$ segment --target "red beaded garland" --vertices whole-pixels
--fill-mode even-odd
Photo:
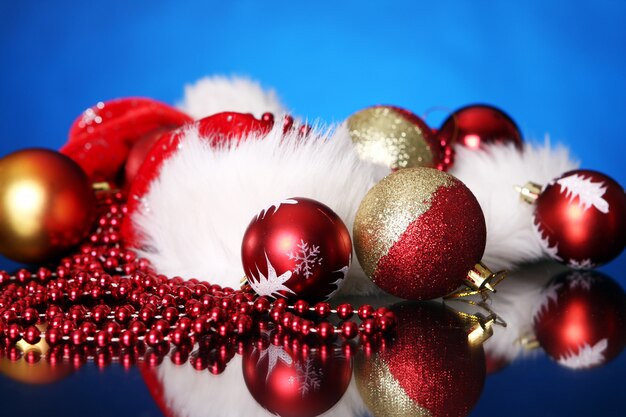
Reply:
[[[296,300],[292,305],[283,299],[273,301],[243,291],[195,280],[184,281],[181,277],[168,278],[154,273],[146,260],[137,258],[134,253],[120,246],[116,237],[125,212],[123,194],[115,192],[100,194],[99,217],[96,222],[96,229],[74,255],[63,258],[55,269],[39,268],[35,273],[23,269],[12,275],[0,270],[0,344],[6,344],[5,354],[19,359],[20,355],[13,345],[21,340],[33,344],[44,338],[50,347],[47,357],[53,362],[68,358],[78,367],[90,356],[100,366],[105,366],[116,356],[127,368],[149,348],[145,362],[158,365],[171,344],[180,349],[199,344],[201,350],[210,350],[220,346],[220,359],[216,362],[204,357],[196,363],[216,374],[222,372],[235,351],[233,347],[238,337],[269,329],[268,320],[276,324],[279,332],[291,334],[289,341],[303,350],[310,349],[296,338],[313,334],[322,342],[333,340],[337,334],[346,340],[377,331],[386,331],[391,328],[378,322],[387,315],[373,319],[377,311],[370,306],[358,308],[359,317],[375,321],[362,327],[350,320],[355,310],[350,304],[342,304],[335,310],[325,301],[312,306],[304,300]],[[333,314],[344,321],[337,327],[325,320],[318,324],[306,317],[311,314],[323,320]],[[171,356],[173,361],[184,362],[185,353],[174,351]],[[45,322],[49,325],[43,332],[34,324]],[[28,360],[38,361],[40,356],[30,355]]]

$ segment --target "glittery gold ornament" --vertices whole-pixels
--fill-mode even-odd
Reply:
[[[30,263],[39,263],[52,259],[78,243],[85,237],[89,230],[95,215],[95,196],[86,175],[78,165],[69,158],[57,152],[43,149],[26,149],[6,156],[0,160],[0,253],[16,261]]]
[[[419,167],[439,167],[444,157],[444,152],[434,134],[424,121],[414,114],[406,110],[391,106],[373,106],[359,111],[348,118],[346,123],[359,156],[365,160],[384,165],[394,170],[402,168]]]
[[[483,213],[475,197],[463,183],[454,177],[438,170],[423,167],[400,170],[389,175],[371,189],[362,201],[355,218],[353,238],[356,254],[366,274],[382,289],[394,295],[408,299],[431,299],[446,295],[465,283],[476,289],[487,286],[493,275],[484,265],[478,264],[483,254],[486,240],[486,228]]]

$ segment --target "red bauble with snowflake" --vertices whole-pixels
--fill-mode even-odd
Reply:
[[[537,197],[533,223],[537,235],[545,252],[555,259],[576,268],[591,268],[610,261],[619,255],[626,245],[626,195],[623,188],[611,178],[599,172],[588,170],[575,170],[567,172],[550,183]]]
[[[523,141],[519,130],[515,122],[504,111],[489,105],[477,104],[464,107],[454,112],[446,119],[437,133],[438,139],[447,143],[460,144],[471,149],[483,149],[486,144],[504,144],[511,143],[521,150]]]
[[[349,233],[343,222],[330,208],[315,200],[300,197],[287,199],[276,203],[261,211],[252,221],[245,232],[242,245],[242,257],[243,267],[250,285],[257,294],[270,297],[301,298],[313,301],[331,298],[341,287],[350,265],[352,246]]]
[[[352,362],[342,354],[341,348],[330,350],[323,356],[319,350],[313,350],[305,353],[286,347],[270,344],[264,349],[255,348],[244,353],[242,365],[245,383],[255,400],[271,413],[285,417],[297,417],[318,416],[333,407],[345,393],[352,377]]]
[[[620,285],[606,276],[594,271],[571,271],[556,277],[546,285],[533,315],[534,332],[539,343],[549,356],[560,364],[569,368],[580,369],[601,366],[617,356],[623,349],[626,342],[626,295]]]

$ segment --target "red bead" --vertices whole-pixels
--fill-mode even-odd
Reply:
[[[39,317],[38,311],[33,308],[26,308],[22,314],[22,318],[27,325],[34,324],[38,321]]]
[[[139,311],[138,315],[139,319],[146,323],[148,323],[153,319],[155,314],[153,309],[149,308],[146,306]],[[151,306],[151,303],[147,305]]]
[[[320,322],[316,327],[317,333],[319,337],[323,340],[331,340],[334,336],[334,328],[330,323],[326,322]]]
[[[113,321],[108,321],[110,322],[105,323],[104,330],[105,330],[113,337],[117,337],[120,335],[121,327],[118,323]]]
[[[280,324],[282,324],[285,328],[289,328],[291,327],[291,323],[294,318],[294,315],[288,312],[286,312],[282,315]]]
[[[51,346],[55,346],[61,342],[62,340],[62,332],[57,328],[47,328],[45,338],[47,343]]]
[[[85,322],[82,322],[79,328],[81,330],[85,333],[86,336],[94,336],[96,331],[97,331],[97,327],[93,322],[87,321],[83,321]]]
[[[179,314],[177,309],[173,307],[168,307],[163,310],[162,314],[163,318],[171,324],[174,324],[178,318]]]
[[[232,334],[233,330],[232,324],[228,323],[223,323],[218,326],[217,330],[218,334],[222,337],[226,337]]]
[[[186,317],[180,317],[177,321],[175,325],[175,327],[179,328],[185,331],[186,332],[190,330],[192,326],[192,321],[190,318]]]
[[[329,303],[323,302],[318,302],[314,307],[315,312],[320,318],[324,318],[328,317],[331,313],[331,307]]]
[[[123,306],[118,308],[115,313],[115,318],[117,322],[123,324],[127,322],[132,318],[131,313],[129,309]]]
[[[275,308],[274,308],[270,311],[269,316],[271,321],[275,323],[281,322],[283,314],[285,313],[284,310]]]
[[[25,329],[23,335],[23,339],[28,343],[32,345],[37,344],[40,340],[40,334],[41,334],[38,328],[34,326],[29,326],[29,327]]]
[[[345,303],[340,305],[336,308],[337,314],[337,315],[340,319],[345,320],[349,319],[353,314],[353,308],[351,304]]]
[[[355,323],[351,321],[346,321],[341,324],[341,328],[340,328],[342,336],[347,339],[351,339],[357,336],[358,334],[358,325]]]
[[[107,332],[103,330],[101,330],[96,333],[95,338],[96,344],[100,347],[104,347],[108,345],[111,341],[111,335]]]
[[[365,305],[360,306],[358,310],[358,316],[361,320],[365,320],[371,317],[375,314],[375,312],[374,308],[370,305],[365,304]]]
[[[376,320],[371,318],[369,318],[364,320],[361,324],[361,329],[364,334],[368,336],[370,336],[377,332],[378,328],[377,323],[376,325]]]
[[[150,346],[153,347],[163,342],[164,338],[163,339],[163,335],[159,330],[153,329],[146,334],[145,340],[149,347]]]
[[[153,329],[158,331],[163,334],[167,334],[170,328],[170,325],[166,320],[162,319],[158,319],[153,323],[152,328]]]
[[[195,334],[201,335],[205,333],[208,330],[206,320],[205,318],[197,318],[192,321],[191,329],[194,333]]]
[[[182,345],[189,341],[189,338],[187,333],[183,330],[179,328],[175,328],[169,335],[169,340],[177,347]]]
[[[397,320],[395,315],[393,312],[389,312],[384,315],[384,316],[376,318],[376,322],[379,328],[384,332],[386,332],[392,329],[396,326]]]
[[[297,300],[294,304],[294,309],[297,314],[302,315],[308,312],[309,307],[309,303],[304,300]]]
[[[267,311],[270,307],[270,303],[268,299],[264,297],[260,297],[254,301],[254,310],[259,313],[263,313]]]
[[[244,335],[249,333],[252,329],[252,319],[248,316],[241,316],[238,320],[236,325],[237,327],[237,333],[240,335]]]
[[[75,330],[71,333],[70,338],[71,342],[75,345],[78,346],[82,345],[86,342],[87,338],[87,337],[83,331],[79,330]]]
[[[124,330],[120,335],[119,339],[121,344],[126,347],[130,347],[136,344],[137,342],[137,337],[134,333],[129,330]]]
[[[142,336],[146,333],[147,329],[145,324],[141,321],[137,320],[133,320],[135,321],[130,322],[128,326],[128,330],[129,330],[138,336]]]
[[[313,322],[309,320],[301,320],[300,325],[299,333],[303,335],[304,336],[308,335],[313,327]]]

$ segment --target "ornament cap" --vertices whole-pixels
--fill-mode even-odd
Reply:
[[[493,335],[493,326],[496,322],[497,317],[493,315],[490,315],[486,317],[479,313],[474,315],[475,323],[469,328],[467,336],[469,344],[473,346],[481,345]]]
[[[520,200],[525,202],[529,204],[534,204],[537,199],[541,193],[542,188],[539,184],[529,181],[523,186],[517,186],[519,185],[514,186],[515,190],[520,194]]]
[[[475,265],[473,269],[468,272],[463,282],[472,289],[476,291],[480,291],[486,289],[492,292],[496,292],[496,289],[491,285],[491,281],[495,279],[502,272],[494,273],[485,265],[481,261]]]

